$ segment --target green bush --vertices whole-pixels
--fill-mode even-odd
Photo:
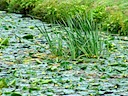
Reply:
[[[38,1],[40,0],[7,0],[8,4],[9,4],[8,9],[9,12],[14,12],[18,13],[29,14],[35,6],[37,2]]]
[[[7,8],[8,2],[7,4],[6,0],[0,0],[0,10],[6,10]]]
[[[104,30],[107,30],[112,33],[117,33],[121,35],[127,35],[128,33],[127,29],[128,27],[127,28],[128,25],[126,17],[124,17],[124,15],[121,11],[117,10],[109,10],[109,15],[108,16],[103,23],[103,26]]]
[[[41,17],[41,19],[46,21],[48,22],[52,20],[57,20],[61,21],[62,17],[64,19],[65,17],[66,19],[68,15],[69,16],[74,17],[76,13],[80,12],[78,13],[81,14],[86,11],[87,7],[87,6],[82,5],[78,5],[80,4],[73,1],[71,2],[61,2],[57,0],[51,0],[49,1],[45,0],[41,3],[38,3],[38,4],[33,10],[34,15],[38,17]]]
[[[128,6],[127,8],[128,2],[127,4],[126,0],[118,0],[116,3],[115,0],[76,0],[0,0],[0,5],[1,3],[0,9],[3,10],[7,9],[9,12],[13,12],[26,14],[30,14],[34,16],[35,17],[47,22],[50,22],[54,20],[59,22],[63,19],[64,21],[69,15],[75,22],[76,16],[76,14],[79,13],[79,15],[84,16],[85,16],[86,13],[89,13],[89,11],[93,12],[93,20],[98,24],[102,24],[104,30],[107,31],[107,30],[113,33],[117,33],[121,35],[127,35],[128,33],[128,25],[127,21],[128,13]]]
[[[94,22],[99,23],[105,22],[103,21],[107,18],[108,14],[106,11],[106,10],[105,6],[99,6],[92,9],[93,10],[93,14]]]

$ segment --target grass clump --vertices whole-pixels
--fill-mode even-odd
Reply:
[[[75,21],[70,17],[67,18],[66,21],[63,21],[64,26],[59,26],[59,29],[57,30],[53,30],[53,32],[52,33],[48,32],[48,30],[44,25],[44,28],[38,28],[42,34],[43,34],[49,45],[49,47],[52,53],[58,56],[63,56],[64,58],[68,58],[66,57],[73,59],[73,60],[79,58],[83,56],[91,58],[92,57],[100,57],[103,51],[103,41],[100,36],[99,31],[97,28],[96,24],[93,22],[93,18],[91,17],[83,17],[79,15],[76,15],[76,17]],[[62,30],[63,31],[58,31],[58,30]],[[77,26],[76,24],[77,21]],[[52,28],[54,28],[53,26]]]

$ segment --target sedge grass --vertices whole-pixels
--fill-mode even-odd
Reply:
[[[81,17],[80,15],[76,15],[75,21],[70,17],[67,18],[65,22],[62,18],[62,21],[64,25],[63,27],[62,24],[58,30],[54,30],[52,31],[54,32],[49,33],[45,26],[42,26],[45,28],[38,28],[39,30],[44,36],[48,43],[50,49],[52,53],[56,55],[66,57],[66,58],[68,57],[74,60],[75,59],[82,57],[80,56],[91,57],[100,57],[102,52],[103,47],[102,49],[103,42],[100,38],[100,33],[98,29],[92,19],[93,19],[92,16],[88,17]],[[50,28],[54,28],[53,26]],[[63,30],[61,31],[57,31],[59,30]]]

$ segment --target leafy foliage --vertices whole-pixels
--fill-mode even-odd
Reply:
[[[66,2],[55,0],[49,0],[51,1],[44,0],[44,1],[36,6],[33,10],[34,15],[35,15],[48,22],[52,20],[57,20],[61,21],[62,17],[63,19],[66,18],[64,19],[68,18],[65,16],[69,16],[74,17],[76,13],[80,12],[79,13],[79,14],[84,13],[87,8],[87,6],[80,5],[78,2],[74,2],[72,1]],[[43,14],[40,14],[41,13]]]
[[[9,4],[5,1],[7,0],[0,0],[0,10],[6,10],[8,5]]]
[[[3,48],[4,48],[9,45],[9,38],[5,38],[5,39],[0,38],[0,49]]]
[[[116,9],[115,10],[107,9],[106,11],[110,13],[110,14],[106,19],[103,24],[104,28],[111,32],[112,33],[119,33],[121,35],[127,35],[128,33],[126,30],[128,28],[125,26],[128,26],[126,22],[127,22],[126,19],[127,21],[126,17],[124,17],[122,12]]]
[[[121,35],[127,35],[128,33],[127,29],[128,24],[127,21],[128,13],[127,2],[124,0],[119,0],[116,2],[113,0],[101,0],[103,1],[97,0],[67,0],[69,1],[57,0],[3,0],[0,2],[1,4],[4,2],[9,4],[3,4],[8,11],[11,12],[15,12],[20,13],[33,15],[34,17],[42,20],[43,21],[51,22],[53,20],[57,21],[55,20],[61,21],[62,19],[62,18],[66,20],[67,16],[72,16],[70,17],[75,18],[75,16],[78,12],[81,15],[85,16],[86,13],[88,13],[88,11],[93,11],[94,21],[101,24],[102,22],[105,31],[109,31],[112,33],[117,33]]]
[[[14,12],[26,14],[30,13],[35,6],[37,1],[39,0],[7,0],[7,2],[9,6],[8,7],[8,11],[10,12]]]
[[[71,36],[78,38],[76,35],[73,36],[72,33],[80,32],[81,33],[79,25],[77,25],[78,29],[74,29],[75,25],[71,27],[74,23],[70,23],[71,21],[74,22],[71,18],[66,19],[70,22],[64,25],[70,24],[70,28],[58,25],[52,25],[44,23],[38,20],[33,20],[30,18],[20,18],[23,16],[19,14],[0,12],[0,16],[2,17],[1,21],[0,32],[1,30],[0,37],[2,42],[8,38],[9,43],[2,43],[8,46],[0,50],[0,95],[5,96],[51,96],[58,95],[56,96],[69,95],[74,96],[78,95],[83,96],[102,96],[106,95],[121,96],[127,96],[128,92],[127,88],[128,82],[128,41],[128,36],[123,36],[113,35],[104,33],[99,35],[102,35],[106,41],[104,46],[108,45],[109,51],[108,49],[107,54],[103,54],[103,58],[92,58],[82,57],[76,60],[65,60],[56,56],[52,55],[49,48],[45,38],[44,39],[45,34],[42,35],[38,30],[36,26],[40,27],[41,26],[45,26],[49,36],[57,36],[62,33],[62,40],[73,40],[68,37]],[[77,40],[82,42],[84,35],[80,34],[81,38]],[[63,48],[65,50],[65,54],[70,53],[69,49]],[[84,23],[85,25],[92,24],[89,18],[89,23]],[[61,37],[57,37],[52,39],[57,40]],[[80,17],[75,21],[79,21]],[[68,32],[71,35],[67,36]],[[76,40],[72,42],[78,42]]]

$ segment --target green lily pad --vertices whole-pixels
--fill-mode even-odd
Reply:
[[[11,95],[12,96],[22,96],[20,93],[16,92],[12,92]]]
[[[0,43],[0,45],[8,46],[9,44],[9,38],[7,38],[3,39]]]
[[[28,34],[24,36],[23,35],[23,39],[33,39],[35,37],[33,35],[29,34]]]
[[[0,80],[0,89],[7,87],[7,83],[5,78],[1,79]]]

